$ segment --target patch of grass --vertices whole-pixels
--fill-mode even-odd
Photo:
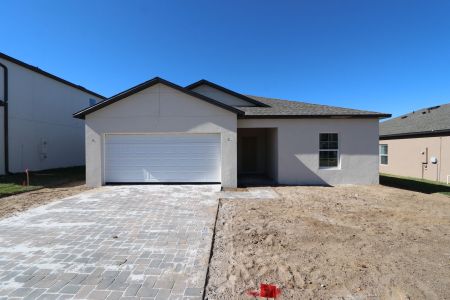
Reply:
[[[429,194],[438,193],[450,196],[450,186],[443,183],[422,179],[407,177],[398,176],[387,174],[380,174],[380,184],[387,186],[403,189]]]
[[[42,187],[36,186],[25,186],[14,184],[6,184],[0,183],[0,198],[16,194],[30,191],[35,190],[40,188]]]
[[[30,181],[30,186],[25,186],[26,178],[25,173],[18,173],[0,176],[0,198],[16,194],[35,190],[46,187],[52,187],[73,182],[85,180],[85,167],[71,167],[69,168],[62,168],[31,172],[29,173]]]

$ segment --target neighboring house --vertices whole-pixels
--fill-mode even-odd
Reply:
[[[159,78],[154,78],[99,103],[74,114],[76,118],[85,119],[86,129],[86,151],[87,185],[98,186],[107,183],[134,182],[169,182],[220,183],[225,187],[236,187],[238,182],[253,181],[267,184],[272,183],[295,185],[378,184],[378,120],[391,115],[372,112],[291,101],[243,95],[204,80],[182,87]]]
[[[72,118],[72,112],[104,99],[102,96],[46,72],[36,67],[27,64],[4,54],[0,53],[0,174],[22,172],[26,169],[37,170],[84,165],[84,127]]]
[[[421,178],[431,180],[445,182],[448,175],[450,175],[450,103],[445,105],[435,106],[423,109],[380,123],[380,172],[397,175]]]

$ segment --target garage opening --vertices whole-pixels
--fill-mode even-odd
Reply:
[[[237,158],[238,164],[238,186],[245,186],[272,185],[277,183],[277,128],[239,128],[237,131],[237,146],[238,154]]]
[[[221,146],[219,134],[106,134],[105,139],[105,183],[221,183]]]

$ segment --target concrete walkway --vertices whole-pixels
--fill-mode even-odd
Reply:
[[[0,299],[150,299],[201,299],[206,275],[220,186],[216,185],[204,186],[116,186],[104,187],[83,193],[66,199],[33,209],[19,215],[0,221]]]

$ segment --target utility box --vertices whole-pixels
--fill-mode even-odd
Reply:
[[[428,148],[429,147],[425,148],[425,150],[421,152],[421,160],[422,164],[427,164],[428,162]]]

